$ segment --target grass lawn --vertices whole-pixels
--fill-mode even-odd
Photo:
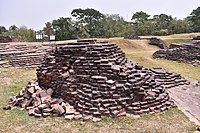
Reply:
[[[166,38],[162,39],[164,42],[168,47],[173,43],[181,43],[189,41],[191,39],[184,38],[186,39],[173,38],[171,38],[167,39],[169,38]]]
[[[89,122],[84,122],[72,120],[73,121],[64,120],[64,117],[59,117],[37,118],[28,116],[26,111],[18,108],[11,110],[6,111],[2,109],[8,102],[9,97],[17,94],[22,87],[26,86],[29,80],[36,79],[35,73],[35,69],[28,69],[6,68],[0,68],[0,132],[38,132],[36,133],[45,132],[62,132],[66,133],[70,132],[81,132],[90,133],[94,132],[113,133],[130,133],[137,132],[135,133],[144,132],[163,132],[174,133],[191,132],[195,131],[196,126],[188,120],[188,119],[181,111],[176,108],[171,109],[167,111],[151,115],[145,115],[138,118],[131,116],[124,117],[120,118],[103,118],[103,120],[99,122],[95,123],[88,121]],[[128,59],[133,60],[142,64],[147,67],[162,67],[172,71],[177,72],[185,76],[194,78],[195,79],[200,79],[200,67],[193,67],[189,65],[160,59],[153,59],[151,56],[152,54],[157,48],[153,46],[147,46],[144,41],[132,41],[116,39],[116,41],[119,45],[126,53]]]

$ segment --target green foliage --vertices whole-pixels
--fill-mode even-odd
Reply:
[[[102,27],[102,35],[100,36],[107,37],[120,37],[124,36],[124,35],[127,31],[130,32],[131,32],[132,29],[133,31],[131,24],[125,21],[124,20],[122,17],[117,14],[113,14],[115,15],[106,15],[100,22],[102,26],[101,29]]]
[[[74,33],[76,33],[78,38],[86,38],[90,37],[89,33],[88,33],[83,24],[78,21],[76,22],[75,23],[74,27],[76,28],[76,32]]]
[[[72,16],[76,17],[77,21],[72,21],[72,19],[70,18],[60,18],[56,20],[53,20],[52,25],[55,32],[56,38],[57,40],[74,39],[78,38],[97,37],[120,37],[124,36],[125,33],[133,33],[134,31],[133,26],[132,28],[131,23],[127,22],[120,16],[115,14],[113,15],[104,15],[100,13],[100,12],[93,9],[84,9],[86,10],[78,9],[74,9],[72,12]]]
[[[15,25],[11,25],[9,28],[9,32],[12,32],[17,30],[19,28]]]
[[[2,32],[7,32],[7,30],[4,26],[0,26],[0,34],[4,33]]]
[[[134,26],[135,34],[138,35],[153,35],[156,27],[154,23],[151,22],[153,21],[144,21],[143,23],[141,22],[137,22]]]
[[[50,22],[46,22],[48,23],[45,23],[45,27],[43,29],[45,35],[48,35],[48,38],[51,37],[49,36],[54,34],[54,33],[52,24]]]
[[[175,34],[186,33],[191,31],[189,25],[189,23],[186,19],[180,20],[181,19],[177,20],[175,19],[171,21],[168,27],[169,33],[170,34]]]
[[[52,24],[54,31],[55,29],[56,40],[62,40],[71,39],[75,39],[77,38],[76,29],[74,26],[74,23],[71,18],[66,18],[60,17],[59,19],[55,20],[53,20]]]
[[[71,13],[72,16],[75,17],[76,17],[76,19],[84,25],[85,25],[85,29],[89,34],[92,37],[96,37],[101,36],[100,29],[101,31],[101,27],[100,20],[104,18],[104,15],[98,11],[94,9],[86,8],[88,9],[82,9],[78,8],[80,9],[74,9]]]
[[[189,21],[188,23],[187,19],[182,20],[178,20],[169,15],[163,14],[158,15],[154,15],[152,19],[149,19],[150,15],[147,14],[147,13],[140,11],[142,12],[135,12],[137,13],[133,14],[132,19],[134,21],[134,25],[135,34],[138,35],[164,35],[181,33],[185,33],[190,32]]]
[[[168,29],[168,27],[170,23],[173,19],[172,16],[170,16],[165,14],[161,14],[159,15],[154,15],[152,21],[153,19],[153,21],[156,25],[158,30],[164,29]]]
[[[13,36],[17,38],[18,40],[23,41],[35,41],[35,31],[31,29],[29,29],[25,26],[22,26],[19,28],[14,25],[15,26],[12,26],[10,27],[8,32],[1,33],[5,36]]]
[[[169,34],[169,33],[168,29],[162,29],[159,31],[159,35],[164,36]]]
[[[198,9],[193,10],[189,17],[188,18],[189,22],[190,20],[191,27],[194,32],[200,32],[200,7],[196,8]]]
[[[134,13],[131,20],[134,20],[136,22],[134,23],[140,22],[144,23],[146,21],[150,19],[147,19],[151,16],[149,15],[145,12],[142,11]]]
[[[158,15],[151,16],[145,12],[142,11],[134,13],[132,17],[132,22],[128,22],[122,17],[117,14],[106,15],[96,10],[91,8],[83,9],[80,8],[72,10],[71,15],[77,19],[72,21],[72,18],[67,17],[63,17],[56,19],[51,22],[46,22],[42,32],[49,37],[50,35],[55,34],[56,36],[56,40],[75,39],[79,38],[98,37],[122,37],[125,35],[133,35],[137,36],[148,35],[160,35],[160,36],[172,34],[189,33],[193,31],[196,32],[200,31],[200,6],[198,8],[192,11],[191,15],[184,19],[178,19],[174,18],[170,15],[164,14],[162,13]],[[0,26],[0,34],[5,35],[9,35],[14,36],[23,41],[34,41],[35,39],[34,35],[34,31],[25,27],[18,27],[14,25],[10,26],[8,32],[4,26]]]

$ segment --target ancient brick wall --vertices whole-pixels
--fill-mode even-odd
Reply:
[[[200,45],[199,41],[191,41],[187,43],[177,44],[172,44],[170,47],[170,49],[159,50],[154,53],[153,56],[155,58],[162,58],[170,60],[183,62],[191,64],[195,66],[200,66]]]
[[[42,62],[44,55],[45,57],[46,52],[52,49],[52,47],[51,45],[33,44],[0,44],[0,67],[11,67],[9,66],[18,67],[37,67]]]

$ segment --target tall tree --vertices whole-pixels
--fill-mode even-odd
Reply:
[[[170,34],[176,34],[185,33],[189,33],[190,31],[189,22],[185,19],[181,20],[181,19],[176,20],[178,19],[175,19],[171,21],[168,27],[169,33]]]
[[[18,30],[17,29],[19,28],[15,25],[11,25],[9,28],[10,33],[12,31]]]
[[[21,26],[18,28],[11,29],[10,27],[10,30],[7,32],[2,33],[4,37],[5,36],[13,36],[17,38],[18,40],[23,41],[35,41],[35,31],[32,29],[30,29],[25,26]]]
[[[35,31],[31,29],[29,29],[25,26],[20,26],[17,30],[13,31],[12,35],[13,33],[13,37],[14,36],[18,38],[19,40],[26,41],[35,41]]]
[[[45,27],[43,29],[45,35],[48,35],[49,40],[50,39],[50,35],[53,35],[54,33],[52,24],[50,22],[46,22],[48,23],[45,23]]]
[[[137,22],[137,23],[138,24],[134,25],[135,35],[153,35],[156,29],[155,23],[151,22],[153,21],[148,20],[148,21],[141,22]]]
[[[125,21],[123,17],[122,17],[117,14],[114,14],[110,15],[105,15],[105,17],[104,18],[100,20],[100,25],[99,23],[100,27],[99,30],[101,37],[120,37],[124,36],[124,33],[125,35],[126,31],[128,31],[132,30],[132,28],[131,24]]]
[[[53,28],[55,31],[56,39],[59,40],[74,39],[78,38],[77,37],[76,28],[74,27],[74,23],[71,18],[66,18],[60,17],[59,19],[55,20],[53,20],[52,24]]]
[[[0,26],[0,34],[4,33],[2,32],[7,32],[7,30],[4,26]]]
[[[78,8],[80,9],[74,9],[71,13],[72,16],[74,17],[84,25],[85,25],[86,30],[90,35],[91,36],[100,36],[100,34],[99,30],[100,26],[101,26],[99,22],[100,22],[100,20],[104,18],[104,15],[98,11],[94,9],[89,8],[85,9],[82,9]]]
[[[190,23],[191,21],[191,26],[193,31],[196,32],[200,32],[200,7],[196,8],[198,9],[193,10],[189,17],[188,16]]]
[[[167,29],[170,23],[173,19],[171,15],[161,14],[159,15],[154,15],[153,17],[153,21],[156,23],[158,30],[165,29]]]
[[[86,31],[85,27],[81,22],[77,21],[76,21],[74,25],[74,26],[76,30],[77,38],[88,38],[90,36],[88,32]]]
[[[149,15],[145,12],[142,11],[134,13],[131,20],[133,20],[136,24],[138,22],[142,22],[143,23],[149,19],[150,15]]]

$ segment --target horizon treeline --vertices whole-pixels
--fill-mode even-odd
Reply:
[[[141,11],[133,13],[132,18],[130,22],[124,20],[124,18],[117,14],[104,14],[96,10],[91,8],[83,9],[80,8],[72,10],[71,15],[73,17],[62,17],[55,19],[50,22],[46,22],[44,27],[39,31],[35,31],[25,26],[18,27],[12,24],[7,30],[4,26],[0,26],[0,35],[5,36],[12,36],[22,41],[35,41],[35,34],[41,34],[46,35],[47,41],[51,35],[55,35],[57,40],[77,39],[84,38],[91,38],[93,37],[98,38],[123,37],[127,35],[136,36],[146,36],[153,35],[160,36],[174,34],[187,33],[196,32],[200,32],[200,7],[197,8],[193,10],[190,15],[183,19],[178,19],[175,17],[163,13],[156,15],[152,16],[145,12]]]

